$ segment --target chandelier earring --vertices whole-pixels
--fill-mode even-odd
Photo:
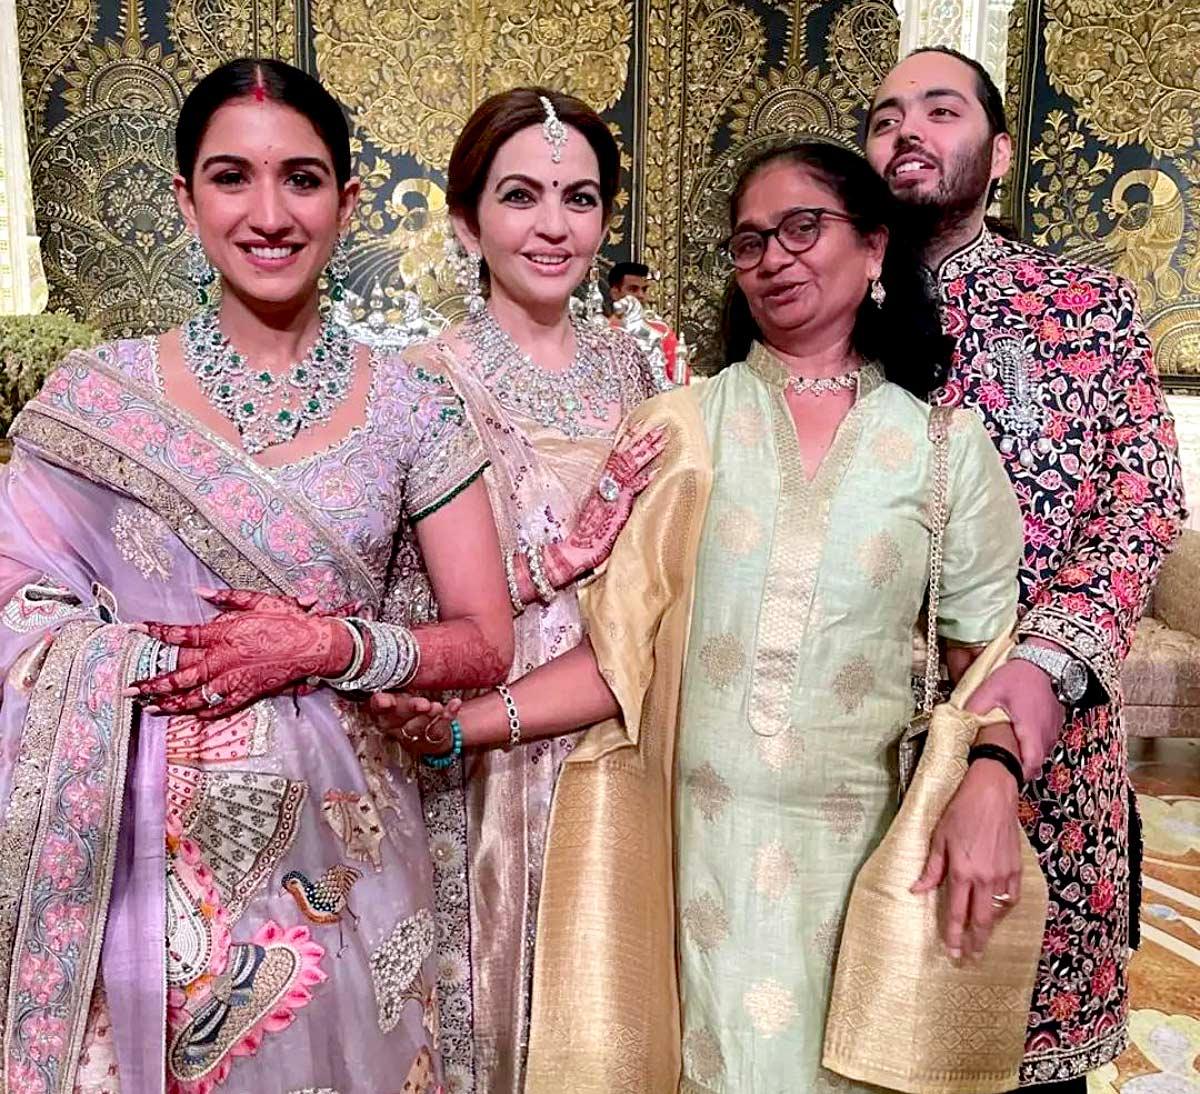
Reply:
[[[882,308],[887,296],[886,290],[880,279],[872,279],[869,294],[871,299],[877,308]]]
[[[334,305],[340,304],[345,298],[350,273],[349,258],[349,244],[347,236],[340,236],[326,268],[326,274],[330,299]]]
[[[212,302],[211,290],[217,279],[217,272],[210,262],[199,238],[193,235],[185,250],[185,264],[186,274],[194,289],[196,303],[199,308],[208,308]]]
[[[486,303],[482,290],[482,257],[480,253],[466,250],[452,233],[447,239],[445,247],[446,260],[452,271],[456,284],[463,292],[469,317],[476,317],[483,313]]]
[[[595,325],[603,324],[604,295],[599,283],[599,265],[598,256],[593,258],[589,271],[588,284],[585,296],[585,314],[588,321]]]

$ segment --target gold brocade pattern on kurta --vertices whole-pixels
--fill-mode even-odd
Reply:
[[[602,575],[585,590],[583,602],[599,663],[620,702],[624,720],[593,728],[564,767],[554,805],[541,909],[528,1090],[532,1094],[689,1089],[770,1091],[759,1075],[783,1075],[787,1090],[818,1088],[820,1014],[830,966],[820,948],[843,906],[854,867],[878,837],[895,797],[881,751],[913,708],[908,682],[912,626],[924,592],[926,457],[902,479],[879,475],[861,446],[832,507],[827,555],[841,564],[853,555],[841,546],[887,526],[904,546],[907,568],[888,611],[854,566],[823,565],[816,585],[823,599],[862,597],[869,608],[828,607],[799,639],[804,645],[799,678],[789,682],[789,718],[776,736],[757,740],[782,745],[778,767],[763,764],[748,717],[750,681],[716,690],[699,662],[705,636],[731,632],[752,640],[770,558],[731,559],[714,533],[721,500],[738,481],[759,483],[752,500],[774,523],[779,487],[773,450],[745,449],[723,426],[741,405],[782,400],[782,391],[741,364],[700,386],[652,400],[629,428],[665,421],[671,439],[658,476],[643,497]],[[967,513],[984,512],[992,525],[959,529],[962,543],[989,541],[994,570],[951,537],[949,596],[957,639],[1007,625],[1013,610],[1020,531],[1015,501],[985,434],[975,425],[956,436],[955,489]],[[858,716],[842,715],[831,692],[829,665],[847,660],[831,621],[843,611],[868,631],[887,618],[886,631],[845,634],[876,651],[878,693]],[[865,436],[884,423],[905,425],[917,443],[927,435],[928,408],[885,384],[863,399]],[[872,809],[856,843],[843,847],[825,828],[818,802],[843,784]],[[729,940],[703,952],[687,928],[688,909],[711,908],[715,901],[728,919]],[[715,814],[692,790],[716,773],[737,802]],[[785,888],[779,855],[755,853],[777,842],[796,860],[794,879]],[[683,998],[683,1028],[674,1027],[677,958]],[[619,1028],[638,1051],[617,1050],[609,1033]],[[698,484],[700,504],[681,506],[690,484]],[[769,897],[757,893],[753,874],[757,860]],[[579,971],[567,985],[556,971],[564,966]]]

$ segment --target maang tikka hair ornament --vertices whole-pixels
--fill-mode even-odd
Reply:
[[[544,138],[551,147],[551,158],[553,163],[560,163],[562,158],[562,151],[567,142],[568,136],[565,124],[558,117],[551,101],[545,96],[541,96],[540,100],[546,115],[542,128]]]

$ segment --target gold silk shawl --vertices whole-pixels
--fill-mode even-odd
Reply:
[[[1018,1087],[1030,1006],[1046,922],[1047,884],[1025,832],[1020,833],[1022,871],[1020,901],[995,927],[982,959],[954,962],[945,954],[940,935],[938,894],[912,894],[907,887],[924,866],[933,830],[966,772],[968,751],[981,725],[1008,719],[1000,710],[982,718],[963,711],[969,696],[1013,647],[1008,635],[993,642],[972,664],[948,702],[936,707],[916,774],[897,817],[854,881],[841,942],[824,1039],[823,1066],[850,1078],[913,1094],[1002,1094]]]
[[[701,390],[682,388],[650,400],[631,416],[626,432],[664,425],[669,437],[658,474],[640,499],[600,576],[581,592],[581,605],[602,673],[620,703],[623,717],[593,727],[562,767],[552,809],[539,911],[526,1094],[649,1094],[676,1090],[680,1073],[680,1021],[676,970],[673,843],[673,775],[676,723],[699,540],[712,483],[708,438],[700,417]]]

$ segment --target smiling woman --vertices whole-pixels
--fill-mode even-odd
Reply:
[[[482,102],[460,134],[449,163],[447,196],[470,319],[435,343],[409,350],[410,360],[450,375],[481,435],[491,465],[487,477],[505,555],[514,561],[509,574],[516,618],[516,664],[529,669],[578,644],[583,636],[572,580],[604,558],[646,478],[645,467],[663,445],[654,433],[609,455],[622,418],[654,390],[650,366],[628,334],[570,317],[570,296],[592,272],[619,186],[619,152],[613,136],[594,110],[572,96],[542,88],[516,88]],[[575,737],[523,744],[518,711],[502,735],[472,757],[465,780],[459,771],[425,773],[426,820],[435,846],[438,927],[445,974],[440,985],[443,1056],[454,1089],[515,1093],[521,1090],[543,841],[558,770]],[[407,747],[435,752],[445,745],[408,737]],[[417,573],[408,600],[422,600]]]
[[[244,59],[215,70],[195,87],[179,116],[176,195],[196,243],[201,309],[178,330],[68,355],[13,425],[13,464],[0,482],[0,664],[22,666],[0,684],[0,788],[0,954],[0,1013],[9,1016],[4,1075],[10,1089],[72,1091],[155,1090],[194,1094],[222,1082],[246,1090],[426,1091],[440,1080],[431,872],[415,784],[395,778],[384,737],[352,698],[402,685],[425,690],[488,686],[505,678],[513,651],[511,609],[483,472],[487,460],[458,395],[443,372],[358,344],[319,313],[317,286],[356,200],[346,123],[336,102],[309,76],[277,61]],[[420,557],[441,618],[413,628],[376,621],[396,584],[395,558]],[[222,286],[219,309],[207,305],[217,276]]]

